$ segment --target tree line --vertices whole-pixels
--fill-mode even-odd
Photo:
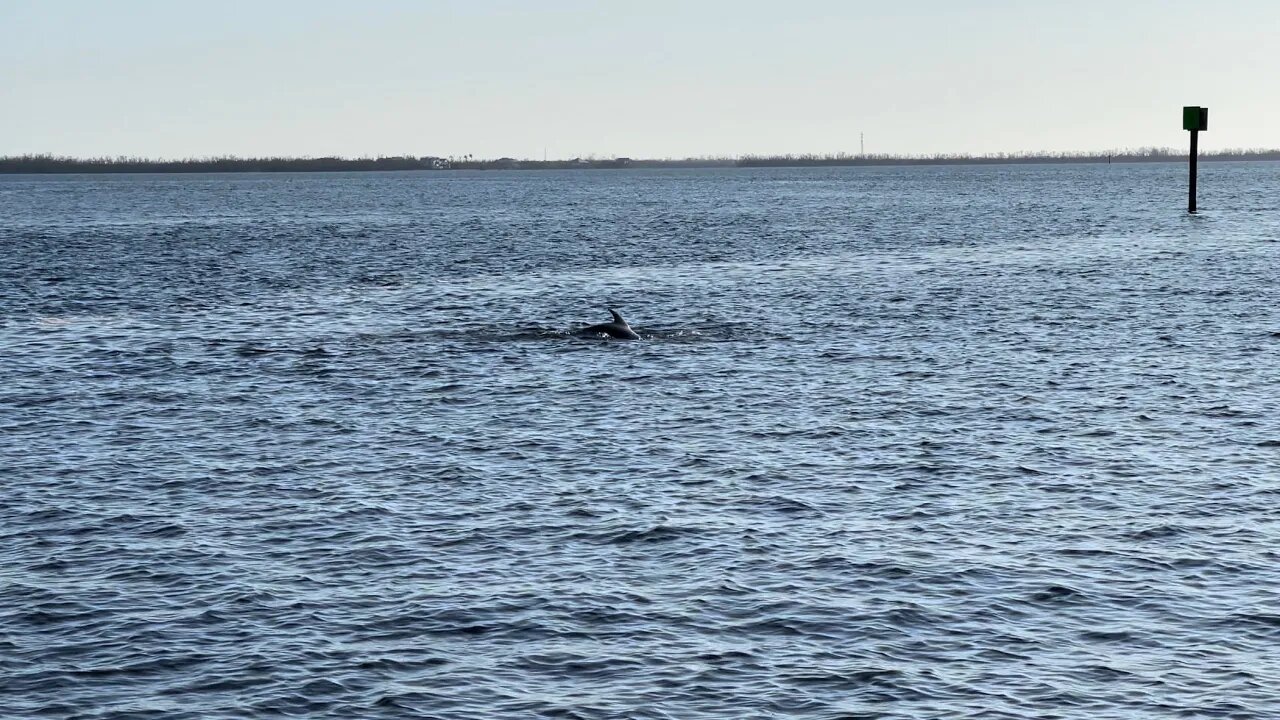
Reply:
[[[642,168],[785,167],[974,164],[1154,162],[1186,161],[1187,153],[1169,148],[1148,147],[1135,149],[1081,152],[1032,151],[1028,152],[974,154],[942,153],[922,155],[833,153],[823,154],[748,155],[737,157],[704,157],[679,159],[577,158],[570,160],[518,160],[513,158],[477,159],[469,155],[458,158],[427,156],[384,156],[373,158],[320,157],[316,158],[267,157],[255,158],[217,157],[170,160],[130,157],[77,158],[47,154],[31,154],[0,157],[0,174],[31,173],[155,173],[284,172],[526,169],[537,170]],[[1256,160],[1280,160],[1280,149],[1231,149],[1200,153],[1201,161]]]
[[[982,154],[944,153],[913,155],[881,154],[850,154],[846,153],[761,156],[749,155],[738,159],[736,164],[741,167],[768,167],[911,165],[976,164],[1091,163],[1118,163],[1187,161],[1188,152],[1158,147],[1104,151],[1070,151],[1064,152],[1044,151],[1008,152]],[[1280,160],[1280,149],[1229,149],[1199,153],[1199,159],[1211,161],[1268,160]]]
[[[169,160],[121,156],[115,157],[79,158],[44,154],[0,157],[0,173],[166,173],[207,172],[304,172],[327,171],[410,170],[435,169],[437,158],[401,156],[368,158],[319,157],[315,158],[265,157],[258,158],[218,157]]]

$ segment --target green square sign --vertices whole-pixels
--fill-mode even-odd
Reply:
[[[1207,130],[1207,109],[1199,106],[1185,106],[1183,109],[1183,129],[1190,131],[1200,131]]]

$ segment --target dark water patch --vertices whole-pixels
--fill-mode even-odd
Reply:
[[[1081,602],[1087,598],[1086,594],[1079,590],[1062,585],[1050,585],[1030,593],[1027,598],[1030,602],[1042,604],[1069,604]]]
[[[1135,540],[1158,540],[1177,537],[1185,534],[1189,532],[1187,528],[1171,525],[1159,525],[1126,533],[1126,536]]]

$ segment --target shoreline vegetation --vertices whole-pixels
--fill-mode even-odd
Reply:
[[[241,158],[228,156],[171,160],[130,157],[77,158],[44,154],[32,154],[0,157],[0,174],[289,172],[504,170],[558,170],[577,169],[879,166],[1177,162],[1187,162],[1188,153],[1167,148],[1152,147],[1126,150],[1083,152],[1022,152],[975,155],[963,154],[904,155],[886,154],[828,154],[746,155],[738,157],[704,157],[677,159],[575,158],[570,160],[478,159],[470,155],[459,157],[413,156],[409,155],[356,158],[328,157],[277,157]],[[1280,149],[1229,149],[1198,154],[1201,161],[1280,161]]]

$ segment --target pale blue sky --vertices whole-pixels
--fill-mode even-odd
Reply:
[[[863,131],[868,152],[916,153],[1102,149],[1187,143],[1179,124],[1182,104],[1210,106],[1210,130],[1201,137],[1201,148],[1280,146],[1280,3],[1273,0],[951,1],[935,0],[726,2],[716,1],[437,0],[301,1],[0,0],[0,154],[39,152],[78,155],[463,155],[565,158],[579,156],[671,157],[796,152],[856,152]]]

